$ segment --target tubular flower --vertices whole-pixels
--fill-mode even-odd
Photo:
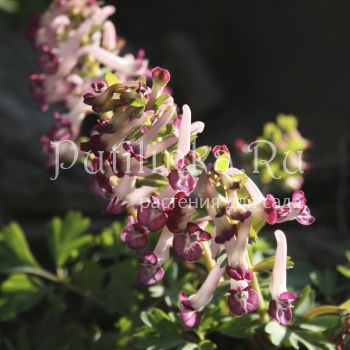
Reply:
[[[159,282],[163,279],[164,275],[163,264],[168,260],[169,254],[169,250],[172,244],[173,234],[165,227],[162,232],[159,239],[157,244],[153,252],[148,252],[143,255],[143,262],[140,267],[138,277],[139,282],[149,286],[155,284]]]
[[[179,293],[180,309],[180,317],[185,327],[189,328],[193,328],[197,327],[200,322],[201,316],[201,312],[205,306],[207,306],[211,301],[213,297],[215,291],[218,286],[219,282],[225,271],[225,269],[216,265],[209,273],[205,281],[200,288],[196,293],[188,297],[186,295],[183,291]]]
[[[46,12],[32,21],[29,27],[28,35],[32,42],[34,47],[40,54],[38,61],[38,71],[30,75],[31,84],[30,89],[33,97],[42,111],[48,110],[49,106],[54,103],[62,103],[67,111],[61,116],[70,123],[70,133],[65,139],[62,135],[59,140],[54,139],[48,141],[78,140],[82,123],[86,115],[92,112],[90,107],[84,104],[82,97],[91,85],[94,91],[100,91],[104,89],[104,85],[98,82],[102,78],[106,71],[112,71],[122,80],[146,74],[148,62],[142,56],[136,57],[129,54],[121,57],[120,52],[124,45],[123,39],[118,38],[114,24],[107,18],[115,13],[114,5],[101,7],[97,1],[91,0],[70,0],[64,1],[54,0]],[[45,153],[50,157],[50,149],[44,144]],[[69,152],[61,156],[70,157]],[[52,130],[47,137],[51,138]]]
[[[245,186],[253,203],[249,204],[243,205],[244,208],[252,213],[252,215],[265,220],[270,224],[281,223],[287,221],[294,220],[303,225],[311,225],[316,220],[311,214],[309,207],[306,204],[306,198],[303,191],[299,190],[293,192],[291,200],[288,200],[288,203],[284,205],[278,205],[278,200],[273,195],[269,194],[265,197],[251,179],[247,175]],[[240,170],[233,168],[232,171],[233,174],[243,174]]]
[[[236,240],[226,244],[226,251],[228,255],[229,266],[226,268],[226,272],[231,280],[231,287],[229,291],[230,295],[228,299],[228,305],[232,313],[239,316],[255,311],[258,307],[259,299],[255,291],[252,289],[251,284],[253,278],[253,274],[247,267],[246,259],[249,235],[250,219],[245,219],[240,225]]]
[[[286,286],[286,270],[287,248],[287,244],[285,234],[280,230],[276,230],[275,233],[277,244],[275,259],[272,275],[272,280],[270,286],[270,292],[273,299],[270,301],[269,308],[269,313],[272,318],[281,324],[286,325],[292,320],[292,303],[300,298],[292,292],[287,291]]]

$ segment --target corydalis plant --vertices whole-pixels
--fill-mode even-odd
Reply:
[[[113,71],[122,80],[147,73],[147,62],[141,49],[137,58],[130,54],[121,57],[120,52],[126,42],[117,36],[114,24],[108,18],[115,13],[115,6],[102,6],[95,0],[55,0],[44,14],[34,17],[28,29],[28,34],[35,48],[39,52],[38,71],[30,75],[31,84],[30,89],[33,97],[37,102],[39,108],[44,111],[48,110],[49,106],[54,103],[62,103],[68,111],[63,114],[55,112],[55,124],[48,134],[41,139],[44,151],[48,157],[47,164],[52,166],[53,158],[51,141],[78,140],[82,123],[86,115],[91,112],[91,108],[83,103],[82,95],[86,92],[91,84],[95,83],[95,89],[100,88],[95,82],[102,78],[107,71]],[[60,149],[62,157],[72,158],[72,147],[67,144]]]
[[[269,122],[264,125],[262,135],[258,137],[256,141],[249,143],[242,139],[236,139],[234,143],[238,155],[245,169],[252,171],[258,171],[260,182],[267,187],[273,183],[275,186],[281,186],[284,191],[288,191],[299,190],[302,186],[304,181],[303,172],[308,171],[311,167],[305,156],[304,152],[312,147],[312,142],[303,137],[298,129],[298,120],[295,116],[281,114],[276,117],[276,122]]]
[[[314,222],[302,191],[295,192],[289,202],[282,205],[270,194],[264,196],[253,181],[240,170],[229,166],[230,155],[226,146],[216,146],[213,150],[215,164],[203,164],[210,148],[204,146],[190,151],[191,142],[203,129],[204,125],[200,122],[191,123],[191,109],[186,105],[179,111],[170,95],[163,92],[171,77],[167,70],[158,67],[152,70],[152,86],[148,87],[144,78],[113,84],[99,83],[100,88],[86,94],[83,99],[100,117],[98,122],[89,140],[81,145],[81,149],[89,155],[91,166],[95,171],[94,180],[96,190],[110,200],[106,210],[111,213],[117,213],[126,208],[136,213],[129,217],[129,222],[122,231],[121,239],[131,248],[139,251],[141,262],[138,275],[139,282],[149,286],[159,283],[164,277],[164,264],[169,258],[171,250],[186,263],[193,263],[204,257],[208,262],[209,273],[198,292],[189,296],[182,291],[179,296],[180,316],[186,327],[192,328],[199,324],[202,310],[211,302],[215,291],[226,279],[230,279],[228,306],[232,313],[238,316],[253,312],[259,307],[261,297],[248,254],[251,232],[254,228],[253,222],[258,222],[260,226],[294,220],[306,226]],[[276,233],[278,244],[271,288],[273,299],[269,308],[271,316],[284,325],[291,320],[291,302],[297,298],[285,290],[286,244],[281,238],[282,233]],[[150,250],[148,237],[160,230],[160,236],[154,248]],[[281,284],[276,282],[283,277]]]

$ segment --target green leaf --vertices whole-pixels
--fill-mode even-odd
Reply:
[[[275,259],[275,256],[271,256],[258,263],[253,266],[253,271],[257,272],[258,271],[271,271],[273,267]],[[294,264],[290,256],[287,256],[287,268],[293,268]]]
[[[102,267],[101,265],[94,261],[88,260],[87,261],[81,262],[74,267],[72,274],[73,284],[79,288],[92,294],[95,294],[101,289],[103,281],[106,275],[106,271]]]
[[[318,316],[328,314],[338,314],[343,310],[337,306],[333,305],[320,305],[322,306],[315,307],[308,310],[303,314],[303,318],[308,319],[312,319]]]
[[[118,347],[116,348],[120,348],[122,349],[126,348],[125,345],[129,343],[133,333],[134,333],[133,321],[130,319],[124,316],[123,316],[118,320],[117,325],[119,331],[117,335],[117,343]]]
[[[197,148],[196,148],[195,152],[198,153],[199,156],[202,161],[205,161],[209,155],[211,151],[212,148],[209,146],[202,146]]]
[[[326,341],[326,337],[320,332],[310,332],[302,330],[297,330],[289,332],[288,337],[288,341],[285,342],[290,345],[295,349],[302,349],[304,348],[310,350],[318,350],[335,349],[332,345]]]
[[[23,232],[18,224],[13,222],[7,226],[2,229],[0,233],[0,270],[4,272],[8,269],[23,266],[39,267],[39,265],[32,253]]]
[[[315,305],[315,294],[311,287],[308,285],[303,288],[300,299],[296,304],[294,312],[296,315],[301,316],[308,310],[314,307]]]
[[[337,281],[335,272],[329,269],[326,269],[326,270],[322,272],[318,272],[314,271],[310,273],[310,278],[315,285],[319,288],[320,292],[324,294],[329,299],[334,294],[335,294],[337,287]]]
[[[0,0],[0,10],[9,13],[14,13],[18,12],[19,8],[19,4],[18,1],[12,0]]]
[[[338,326],[339,322],[339,316],[337,315],[325,315],[327,316],[322,315],[312,319],[303,320],[298,324],[299,328],[315,332],[323,332]]]
[[[178,350],[198,350],[199,348],[197,344],[193,343],[187,343],[187,344],[178,348]]]
[[[252,336],[256,330],[261,324],[259,317],[259,315],[255,314],[249,314],[239,317],[229,317],[223,320],[219,327],[216,329],[218,332],[230,337],[237,338],[246,338]]]
[[[0,286],[1,295],[0,300],[0,320],[7,320],[14,319],[18,313],[27,311],[36,305],[42,298],[46,292],[46,290],[39,279],[22,274],[12,274]]]
[[[337,271],[345,277],[348,278],[350,278],[350,268],[346,268],[348,267],[342,265],[338,265],[337,267]]]
[[[116,221],[108,228],[103,229],[100,235],[96,236],[96,241],[100,247],[99,251],[95,253],[99,257],[109,259],[115,259],[119,256],[134,256],[134,252],[128,248],[126,244],[121,241],[120,237],[120,233],[124,225],[124,221]]]
[[[350,309],[350,299],[348,299],[348,300],[342,303],[339,307],[342,309]]]
[[[134,107],[138,107],[142,108],[145,107],[146,103],[147,105],[147,100],[145,99],[136,99],[134,100],[129,104]]]
[[[270,336],[271,343],[276,346],[280,346],[282,343],[287,333],[287,329],[285,326],[281,325],[275,321],[270,321],[265,327],[265,332],[269,334]]]
[[[147,312],[147,315],[143,313],[142,315],[142,319],[147,326],[138,329],[133,338],[133,343],[137,349],[158,350],[163,350],[172,349],[181,345],[184,345],[185,343],[181,336],[180,331],[176,323],[171,320],[170,317],[161,310],[155,308]]]
[[[205,340],[201,342],[198,347],[201,350],[215,350],[217,349],[217,345],[209,340]]]
[[[114,74],[111,72],[107,72],[105,75],[105,79],[109,86],[120,83],[120,79]]]
[[[81,250],[92,242],[92,235],[85,233],[90,225],[90,219],[82,217],[81,213],[75,212],[70,212],[62,219],[55,217],[49,225],[50,229],[48,236],[49,245],[55,262],[58,267],[64,266],[70,258],[79,254]]]
[[[114,267],[110,277],[110,281],[106,289],[106,304],[110,313],[118,312],[124,315],[129,315],[137,310],[137,306],[140,301],[141,293],[136,289],[137,273],[137,260],[128,259],[118,263]]]
[[[163,94],[159,96],[154,103],[154,107],[153,107],[156,112],[164,102],[168,99],[170,95],[168,94]]]

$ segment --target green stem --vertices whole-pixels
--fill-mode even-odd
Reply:
[[[259,282],[256,271],[254,274],[253,272],[253,277],[252,284],[253,288],[257,294],[258,298],[259,298],[258,311],[260,315],[263,322],[267,322],[268,320],[268,316],[266,312],[266,303],[262,294]],[[249,269],[252,269],[252,253],[251,249],[248,249],[248,265]]]
[[[98,305],[103,308],[105,308],[105,304],[101,301],[95,297],[89,294],[68,282],[56,275],[40,267],[21,266],[21,267],[7,269],[6,273],[24,273],[37,276],[55,283],[59,284],[68,290]]]
[[[207,241],[203,241],[201,242],[203,253],[203,257],[205,266],[208,272],[212,270],[212,269],[215,265],[215,261],[212,259],[211,255],[211,251],[209,245]]]

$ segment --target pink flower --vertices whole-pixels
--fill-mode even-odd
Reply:
[[[300,298],[297,295],[291,292],[287,291],[286,286],[286,271],[287,249],[287,243],[286,238],[284,234],[281,230],[276,230],[275,233],[277,244],[275,259],[272,275],[272,280],[270,286],[270,292],[273,299],[270,301],[269,308],[269,313],[272,318],[278,322],[284,325],[288,324],[292,318],[292,303]]]
[[[149,286],[158,283],[163,279],[164,275],[163,265],[167,260],[169,256],[169,250],[172,244],[173,234],[165,227],[162,232],[155,248],[153,252],[148,252],[142,255],[143,260],[139,269],[138,277],[138,281],[142,284]]]
[[[216,265],[209,273],[206,279],[198,291],[194,294],[188,297],[186,295],[183,291],[179,293],[180,309],[180,318],[184,324],[185,328],[194,328],[198,326],[201,318],[201,312],[205,306],[207,306],[211,301],[213,297],[214,293],[225,270],[225,269],[220,267]]]

